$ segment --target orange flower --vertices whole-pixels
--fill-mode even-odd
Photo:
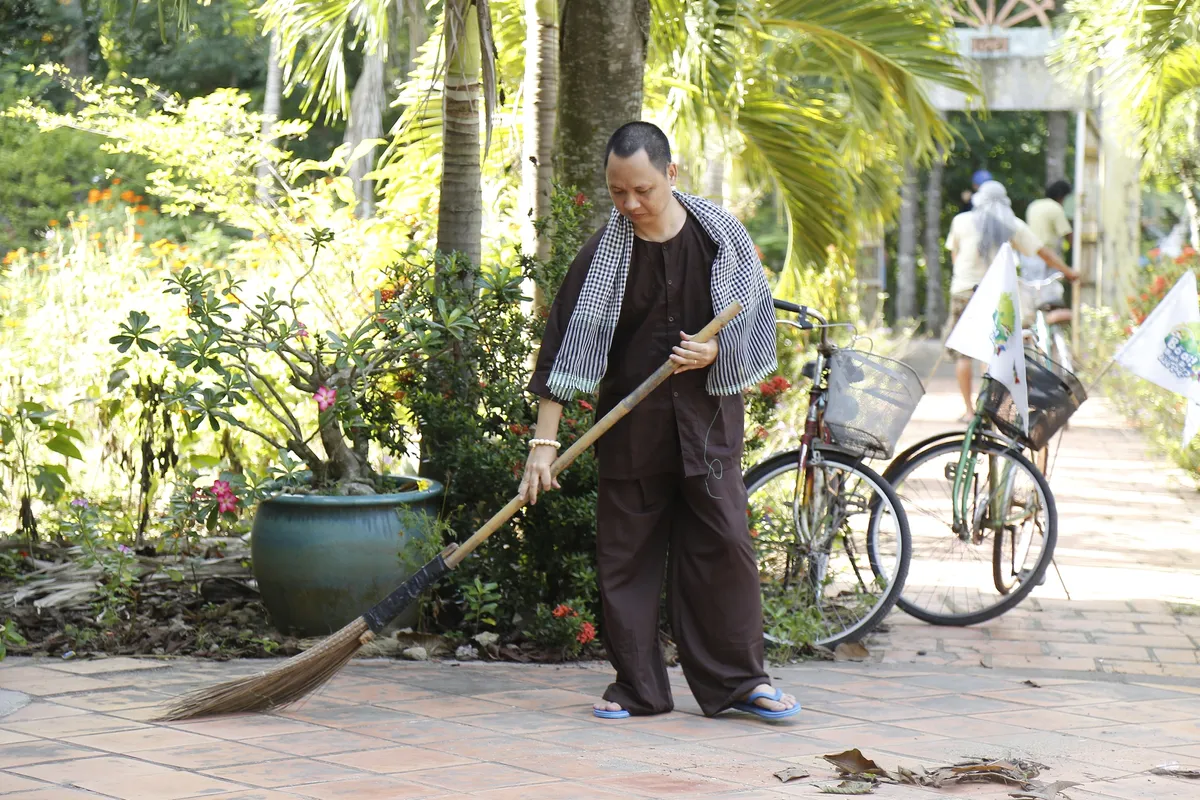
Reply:
[[[562,618],[568,616],[577,616],[577,613],[570,607],[565,604],[559,604],[552,612],[552,616],[556,618]]]
[[[87,202],[90,204],[94,204],[100,200],[100,191],[97,189],[89,189],[87,197]]]
[[[135,203],[135,193],[130,189],[126,189],[120,194],[120,198],[123,202],[131,204]]]
[[[145,199],[143,195],[137,194],[139,195],[134,195],[133,202],[138,203],[142,203]]]
[[[58,220],[52,219],[48,221],[48,225],[50,228],[54,228],[58,226],[59,223]]]
[[[136,232],[134,234],[134,240],[137,241],[142,241],[143,237],[143,234]]]
[[[135,207],[134,211],[139,212],[146,212],[150,211],[150,207],[145,204],[140,204]]]
[[[111,182],[112,185],[116,186],[121,184],[122,183],[122,179],[118,178],[114,178]]]
[[[589,622],[584,622],[581,627],[580,631],[576,638],[579,643],[585,645],[590,642],[595,638],[596,632],[594,625]]]
[[[100,199],[106,201],[112,198],[112,194],[111,189],[104,189],[100,194]]]

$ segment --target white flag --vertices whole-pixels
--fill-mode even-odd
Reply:
[[[1184,430],[1184,447],[1200,430],[1200,308],[1195,275],[1190,271],[1184,274],[1116,355],[1116,361],[1134,374],[1188,399]]]
[[[947,347],[987,364],[987,374],[1007,387],[1022,421],[1022,429],[1028,432],[1028,397],[1021,322],[1022,317],[1017,276],[1017,257],[1010,245],[1006,242],[1000,249],[947,340]]]

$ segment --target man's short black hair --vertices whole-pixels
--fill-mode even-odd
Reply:
[[[604,164],[607,166],[610,155],[614,153],[621,158],[627,158],[634,155],[640,150],[644,150],[653,166],[665,175],[672,160],[669,141],[666,135],[657,125],[642,121],[634,121],[621,126],[610,137],[605,151]]]
[[[1050,184],[1046,189],[1046,197],[1061,202],[1074,191],[1070,182],[1064,179],[1060,179]]]

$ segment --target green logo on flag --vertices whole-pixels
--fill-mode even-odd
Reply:
[[[1163,351],[1159,358],[1159,363],[1177,378],[1200,380],[1200,323],[1185,323],[1175,327],[1165,338]]]
[[[991,340],[997,355],[1004,352],[1016,329],[1016,315],[1012,294],[1008,292],[1002,292],[999,298],[996,310],[993,315],[993,321],[994,325]]]

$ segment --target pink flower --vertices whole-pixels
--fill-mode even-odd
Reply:
[[[238,500],[234,495],[226,495],[219,498],[218,507],[218,511],[222,513],[229,512],[236,512]]]
[[[318,405],[319,410],[323,412],[331,407],[336,403],[337,391],[326,386],[321,386],[313,396]]]
[[[216,480],[211,489],[213,495],[220,499],[221,498],[232,494],[231,486],[228,482],[221,480]]]
[[[125,545],[121,544],[117,548],[120,553],[127,555],[132,554],[132,549]]]
[[[306,338],[310,335],[304,323],[298,321],[297,325],[298,327],[297,336],[300,338]]]

